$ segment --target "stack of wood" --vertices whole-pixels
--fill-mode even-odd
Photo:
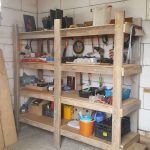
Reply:
[[[16,143],[17,139],[16,129],[14,119],[13,110],[11,102],[11,97],[9,87],[9,85],[6,72],[2,50],[0,50],[0,150],[3,150],[5,146],[6,147],[7,147],[15,143]]]

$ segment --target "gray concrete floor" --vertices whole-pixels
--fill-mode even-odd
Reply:
[[[49,132],[36,128],[29,126],[24,126],[20,128],[22,129],[21,130],[19,134],[18,141],[16,144],[6,149],[7,150],[56,150],[54,146],[53,145],[53,134]],[[60,150],[98,150],[98,149],[88,145],[66,138],[63,138],[62,141],[62,145]]]

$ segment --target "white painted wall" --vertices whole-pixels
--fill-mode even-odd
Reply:
[[[38,22],[39,26],[42,26],[41,19],[43,16],[47,16],[49,14],[49,10],[52,9],[60,8],[64,10],[64,15],[70,16],[74,18],[74,22],[77,23],[82,23],[86,21],[92,20],[92,14],[89,9],[96,7],[97,6],[102,6],[107,3],[110,3],[113,7],[114,8],[121,8],[125,9],[126,13],[126,16],[141,17],[143,21],[142,24],[143,27],[145,32],[145,36],[141,44],[141,59],[142,59],[141,63],[143,67],[143,71],[141,75],[140,89],[140,93],[139,93],[141,101],[141,105],[139,121],[139,129],[142,130],[150,131],[150,117],[149,119],[150,113],[150,94],[144,93],[144,88],[150,88],[150,78],[149,80],[150,74],[150,0],[54,0],[38,0]],[[125,81],[129,81],[127,80],[125,79]]]
[[[14,80],[13,81],[14,76],[13,69],[13,26],[14,24],[18,24],[20,30],[24,30],[24,27],[23,14],[27,14],[35,16],[35,20],[37,17],[37,4],[36,0],[2,0],[2,15],[3,21],[2,19],[2,24],[0,27],[0,47],[3,51],[4,55],[5,63],[7,71],[8,78],[11,94],[13,102],[14,97],[13,99]]]

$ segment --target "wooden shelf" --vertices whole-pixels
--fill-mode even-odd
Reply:
[[[113,24],[108,24],[101,26],[97,26],[83,27],[73,28],[61,29],[61,37],[76,37],[87,36],[104,35],[114,35],[115,33],[115,25]],[[23,32],[19,33],[19,38],[20,40],[37,39],[43,39],[54,38],[54,31],[52,30],[49,30],[45,31],[41,31],[27,32]],[[124,23],[124,33],[129,34],[130,34],[130,29],[132,25],[131,23]],[[135,29],[136,33],[135,36],[143,36],[144,34],[143,30],[141,29]]]
[[[84,27],[73,28],[61,29],[61,37],[74,37],[87,36],[102,35],[111,35],[115,33],[115,25],[111,24],[107,24],[109,25],[100,26],[96,26]]]
[[[124,100],[123,102],[122,109],[120,111],[120,116],[122,117],[127,115],[135,111],[136,111],[140,108],[141,102],[142,101],[135,99],[131,98],[127,100]]]
[[[45,91],[41,91],[33,90],[25,88],[21,88],[23,89],[20,89],[20,94],[21,96],[30,97],[37,98],[50,101],[54,101],[53,92]]]
[[[106,150],[110,150],[111,148],[111,142],[109,142],[105,140],[100,139],[96,137],[92,136],[88,138],[89,137],[85,137],[81,135],[80,136],[79,130],[73,128],[66,125],[63,125],[61,128],[61,135],[65,136],[66,137],[71,138],[71,139],[79,141],[84,143],[89,144],[95,147],[101,148]]]
[[[25,114],[21,114],[20,117],[20,122],[28,124],[48,131],[54,132],[53,121],[53,119],[49,117],[43,116],[38,116],[33,114],[27,113],[23,113]]]
[[[85,98],[79,97],[78,91],[72,91],[70,92],[63,92],[61,98],[61,103],[74,106],[79,107],[80,107],[93,110],[100,111],[112,114],[113,110],[113,109],[112,105],[96,103],[89,102],[89,99]],[[123,101],[123,105],[121,110],[120,108],[120,117],[126,116],[127,115],[139,109],[140,105],[140,101],[139,100],[130,98],[131,99],[125,100]]]
[[[75,72],[90,73],[100,74],[111,75],[113,74],[113,65],[107,64],[93,64],[95,65],[89,64],[90,65],[82,64],[78,64],[72,63],[70,64],[62,64],[62,71],[71,72]],[[123,64],[122,71],[122,76],[127,76],[134,75],[140,73],[142,69],[140,65],[134,64],[125,64],[124,66]]]
[[[64,136],[72,139],[75,140],[88,144],[89,144],[96,147],[107,150],[112,150],[111,142],[98,138],[94,136],[89,137],[85,137],[81,135],[80,136],[79,130],[73,128],[66,125],[62,125],[61,128],[61,135],[63,135]],[[129,146],[134,142],[138,141],[139,137],[139,135],[137,133],[131,132],[129,133],[122,138],[122,140],[120,148],[123,149],[127,148]]]
[[[43,63],[29,62],[25,62],[21,63],[21,65],[22,68],[37,69],[50,70],[54,70],[54,63]]]
[[[23,32],[19,33],[19,39],[22,40],[37,39],[45,39],[54,38],[54,31],[52,30],[49,30],[45,31],[41,31],[27,32]]]
[[[71,105],[78,107],[82,107],[88,109],[99,111],[110,113],[112,113],[112,106],[107,104],[93,103],[89,102],[89,100],[90,99],[86,98],[79,97],[78,92],[79,91],[72,91],[70,92],[63,92],[61,98],[61,103]]]

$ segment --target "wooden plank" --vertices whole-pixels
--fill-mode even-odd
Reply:
[[[75,72],[80,73],[78,72],[87,73],[102,74],[108,75],[112,75],[113,73],[113,65],[107,64],[94,64],[96,65],[88,64],[89,65],[85,64],[77,64],[74,63],[70,64],[62,64],[62,71],[73,72]],[[124,64],[122,67],[122,76],[128,76],[137,74],[141,73],[142,69],[143,68],[139,65],[135,64]]]
[[[30,97],[37,98],[50,101],[54,101],[54,99],[53,92],[47,91],[48,90],[42,91],[33,90],[29,89],[23,88],[20,90],[20,94],[21,96]]]
[[[146,146],[142,144],[138,143],[134,143],[128,148],[126,149],[129,150],[146,150]]]
[[[119,149],[121,142],[121,119],[119,113],[119,112],[122,107],[122,69],[123,57],[123,53],[124,35],[123,31],[124,23],[124,11],[120,11],[118,10],[115,15],[115,38],[114,55],[114,62],[113,79],[113,108],[112,125],[112,150],[119,150]]]
[[[54,111],[54,128],[55,126],[54,141],[55,146],[58,150],[60,147],[60,142],[61,138],[60,133],[61,117],[61,104],[60,100],[61,92],[61,50],[62,52],[61,43],[61,34],[60,36],[61,21],[59,19],[55,19],[54,32],[54,39],[55,37],[54,44],[54,56],[55,60],[54,65],[55,68],[54,73],[54,97],[55,103],[54,108],[55,106]]]
[[[73,91],[71,92],[63,92],[61,98],[61,103],[75,106],[89,109],[99,111],[110,113],[112,113],[112,106],[107,104],[93,103],[88,101],[90,100],[87,98],[85,98],[79,97],[78,91]]]
[[[19,39],[22,40],[37,39],[43,39],[54,38],[54,31],[52,30],[49,30],[45,31],[41,31],[27,32],[23,32],[19,33]]]
[[[130,34],[130,29],[133,24],[131,23],[126,22],[124,25],[123,33],[124,32],[125,33]],[[144,30],[143,32],[142,27],[138,26],[138,28],[135,28],[135,34],[136,32],[135,36],[144,36]],[[135,26],[136,26],[136,25],[135,24]]]
[[[129,133],[122,138],[122,140],[120,148],[124,150],[126,150],[129,146],[138,141],[139,141],[139,134],[132,132]]]
[[[111,75],[112,73],[112,69],[113,71],[112,65],[109,65],[105,64],[107,65],[103,65],[97,64],[99,65],[94,65],[90,64],[92,65],[80,64],[62,64],[62,71],[75,72],[91,73],[100,74],[106,74]]]
[[[4,140],[2,128],[1,123],[1,113],[0,116],[0,150],[4,150]]]
[[[54,70],[54,63],[33,63],[35,62],[31,63],[26,63],[28,62],[24,63],[21,63],[21,67],[23,68],[36,69],[50,70]]]
[[[77,37],[84,36],[88,37],[86,36],[102,35],[110,35],[114,34],[115,30],[114,32],[114,25],[110,24],[102,26],[97,26],[83,27],[73,28],[61,29],[61,37]]]
[[[123,76],[129,76],[138,74],[142,72],[142,66],[137,64],[129,64],[127,65],[123,65],[122,77]]]
[[[82,89],[81,80],[81,75],[82,77],[81,73],[76,73],[75,79],[76,81],[76,90],[81,90]]]
[[[38,116],[33,114],[27,113],[23,113],[25,114],[21,114],[20,117],[20,122],[28,124],[32,126],[34,126],[48,131],[53,132],[54,132],[53,121],[53,119],[49,117],[43,116]]]
[[[1,118],[1,123],[4,137],[5,145],[6,147],[11,145],[17,142],[17,137],[15,125],[13,111],[12,107],[11,98],[9,87],[8,79],[7,78],[7,74],[5,68],[4,60],[2,52],[2,50],[0,50],[0,84],[1,82],[0,91],[0,102]]]
[[[120,113],[120,117],[126,116],[127,115],[136,111],[140,108],[141,101],[136,99],[129,98],[128,100],[124,100],[123,103],[123,105]]]
[[[74,140],[78,140],[77,141],[85,143],[93,146],[96,147],[107,150],[111,150],[111,142],[107,141],[104,140],[93,136],[89,137],[85,137],[81,135],[80,136],[79,130],[72,128],[66,125],[63,125],[61,128],[61,135],[62,135],[66,137],[70,138]]]
[[[14,42],[13,46],[14,46],[13,50],[14,66],[14,109],[15,119],[17,131],[18,131],[20,126],[19,125],[19,112],[20,106],[19,93],[20,83],[19,79],[20,75],[20,64],[19,60],[20,56],[19,57],[20,45],[20,40],[18,40],[18,33],[19,33],[18,29],[18,25],[15,25],[14,28],[14,32],[13,30],[14,39],[13,37]]]
[[[150,93],[150,88],[144,88],[144,93]]]

